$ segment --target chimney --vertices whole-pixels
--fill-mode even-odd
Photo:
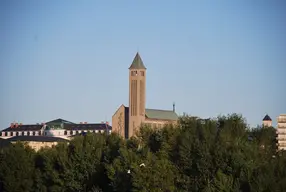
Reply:
[[[82,124],[82,122],[79,123]]]
[[[15,127],[17,128],[18,127],[18,123],[15,123]]]
[[[14,123],[11,123],[10,126],[12,129],[14,127]]]
[[[87,124],[87,122],[83,123],[86,124]]]
[[[173,104],[173,112],[175,112],[175,101]]]

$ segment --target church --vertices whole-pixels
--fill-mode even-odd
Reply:
[[[175,111],[175,104],[173,104],[173,109],[171,110],[152,109],[146,108],[146,68],[138,52],[137,53],[129,69],[129,107],[125,106],[122,104],[117,110],[112,117],[112,131],[127,139],[135,135],[137,130],[139,130],[140,126],[143,124],[153,127],[157,127],[159,128],[166,124],[173,124],[177,122],[178,116]]]

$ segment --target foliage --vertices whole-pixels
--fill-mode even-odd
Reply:
[[[236,113],[226,116],[221,116],[216,119],[203,120],[198,118],[186,116],[181,116],[176,126],[168,125],[161,129],[152,129],[147,126],[142,126],[136,137],[125,140],[115,134],[108,135],[100,134],[89,134],[75,138],[68,143],[62,143],[53,148],[46,148],[36,152],[23,144],[19,143],[3,148],[0,153],[0,190],[9,192],[18,191],[52,192],[63,191],[69,192],[78,191],[96,192],[103,191],[134,191],[138,192],[161,191],[202,191],[206,192],[221,191],[283,191],[286,187],[286,152],[276,150],[276,130],[271,127],[260,127],[249,129],[244,118]]]

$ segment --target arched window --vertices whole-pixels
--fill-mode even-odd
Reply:
[[[41,131],[38,131],[38,135],[41,136]]]
[[[8,136],[8,132],[5,132],[5,136]]]
[[[16,136],[19,136],[19,132],[16,132]]]
[[[30,136],[30,132],[28,130],[27,135],[28,136]]]
[[[67,131],[64,131],[64,135],[67,135]]]
[[[36,133],[35,132],[34,130],[32,134],[33,134],[33,135],[34,137]]]
[[[70,132],[70,135],[74,134],[73,133],[72,129]]]

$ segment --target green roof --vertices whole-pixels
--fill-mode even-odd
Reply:
[[[60,119],[53,120],[46,123],[46,124],[50,125],[59,124],[65,123],[63,124],[75,124],[71,122],[63,119],[58,118]]]
[[[174,111],[170,110],[166,110],[150,109],[146,109],[145,111],[146,117],[151,119],[166,120],[174,120],[174,121],[178,119],[178,116]]]
[[[131,69],[146,69],[146,67],[145,67],[141,58],[138,52],[137,52],[136,56],[135,56],[133,61],[130,67],[128,68]]]

